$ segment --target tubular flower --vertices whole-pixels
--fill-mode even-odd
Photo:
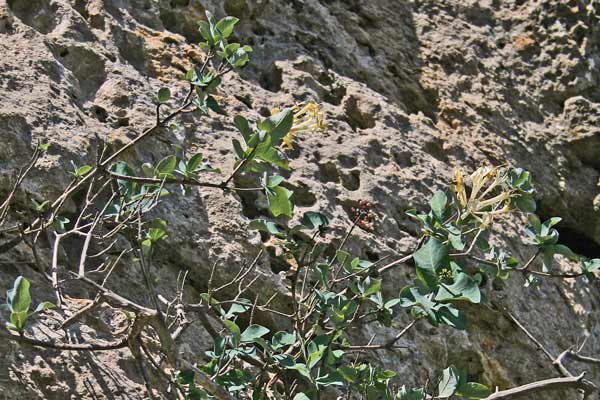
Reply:
[[[457,198],[463,210],[463,216],[471,215],[484,224],[489,224],[495,215],[511,212],[510,199],[514,195],[513,191],[506,189],[506,185],[508,178],[506,168],[502,167],[480,167],[474,173],[470,175],[470,181],[472,188],[468,196],[462,170],[456,169],[454,173],[455,179],[453,188]]]
[[[323,131],[325,128],[324,119],[324,115],[317,103],[311,102],[301,103],[292,107],[293,115],[293,125],[289,132],[282,140],[282,145],[288,148],[293,148],[292,143],[293,138],[300,133],[305,132]],[[281,111],[278,109],[273,109],[271,113],[273,115],[277,114]]]

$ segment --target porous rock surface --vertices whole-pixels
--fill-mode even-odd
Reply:
[[[179,96],[186,91],[181,77],[193,63],[202,61],[197,23],[207,8],[219,16],[234,15],[241,19],[236,36],[254,47],[251,64],[240,73],[228,76],[219,95],[226,115],[183,116],[174,129],[150,138],[126,157],[131,162],[156,161],[171,151],[168,144],[181,141],[200,150],[225,173],[232,168],[231,139],[237,136],[231,120],[238,113],[253,121],[273,108],[308,100],[320,102],[326,114],[328,131],[300,136],[288,155],[291,160],[290,188],[295,192],[298,213],[319,209],[329,216],[335,228],[328,238],[339,237],[350,227],[349,211],[361,198],[371,201],[379,218],[373,232],[356,231],[348,248],[367,260],[407,252],[414,247],[417,228],[404,214],[411,207],[423,208],[433,192],[450,184],[455,166],[470,171],[481,165],[511,164],[531,170],[536,183],[540,215],[563,217],[560,238],[577,252],[589,257],[600,256],[600,4],[590,0],[497,1],[493,0],[350,0],[130,0],[0,0],[0,193],[4,196],[15,173],[26,161],[38,139],[50,142],[50,149],[25,183],[18,200],[26,204],[29,197],[54,199],[69,182],[69,160],[92,163],[99,139],[116,146],[127,142],[153,123],[153,96],[158,88],[167,85]],[[471,378],[487,384],[508,387],[556,375],[547,359],[501,313],[479,306],[466,332],[433,328],[423,321],[399,343],[407,348],[377,353],[380,364],[398,372],[397,384],[422,385],[451,363],[467,369]],[[197,190],[189,197],[178,196],[161,207],[161,215],[170,222],[168,245],[162,247],[153,271],[160,294],[172,295],[178,271],[189,270],[188,298],[193,300],[203,290],[210,267],[218,261],[217,280],[225,281],[262,247],[259,236],[246,230],[249,219],[268,215],[263,200],[251,197],[240,198],[210,190]],[[0,345],[0,397],[31,399],[147,399],[141,377],[127,350],[89,354],[35,349],[3,340]],[[600,325],[598,286],[558,280],[546,282],[540,291],[524,290],[522,277],[516,276],[493,295],[520,318],[554,355],[587,337],[586,354],[600,354]],[[36,301],[53,299],[46,279],[32,267],[27,247],[0,255],[0,301],[17,274],[31,279]],[[109,308],[69,330],[73,340],[108,337],[123,322]],[[264,258],[259,265],[260,295],[286,291],[285,265]],[[124,267],[109,283],[114,291],[142,302],[146,300],[139,270]],[[522,222],[515,218],[503,221],[502,238],[509,250],[523,260],[532,253],[520,240]],[[211,346],[200,326],[189,328],[179,350],[193,361]],[[410,265],[396,270],[384,288],[391,294],[412,280]],[[398,329],[373,326],[353,333],[360,342],[377,332],[381,340],[394,335]],[[567,394],[555,393],[542,398],[563,399]],[[402,327],[410,318],[402,314],[397,322]],[[575,372],[585,369],[583,365],[569,364]],[[65,315],[56,312],[55,327]],[[264,325],[278,325],[264,316]],[[50,331],[35,327],[40,335]],[[600,378],[593,369],[590,378]]]

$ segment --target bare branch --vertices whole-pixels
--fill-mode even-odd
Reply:
[[[591,393],[595,390],[590,386],[588,381],[584,379],[584,374],[577,376],[555,378],[538,381],[514,388],[501,391],[497,391],[483,400],[490,400],[511,399],[545,391],[554,391],[570,389],[578,389],[583,391],[587,394]]]
[[[0,338],[41,347],[59,350],[74,351],[102,351],[113,350],[123,348],[128,346],[127,337],[115,342],[102,343],[98,342],[84,343],[65,343],[54,341],[48,341],[40,340],[24,335],[14,335],[0,330]]]

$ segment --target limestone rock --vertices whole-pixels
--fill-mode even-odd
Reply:
[[[349,242],[349,249],[367,260],[411,250],[417,230],[404,211],[424,207],[431,194],[451,182],[453,168],[508,163],[531,170],[537,185],[541,216],[562,216],[561,239],[579,253],[593,258],[600,255],[600,4],[591,0],[571,1],[351,0],[169,0],[0,0],[0,199],[37,140],[50,143],[50,149],[23,187],[29,197],[54,198],[68,182],[69,161],[92,163],[99,139],[114,146],[124,143],[152,124],[154,92],[166,84],[176,96],[185,93],[181,79],[189,65],[202,59],[196,23],[207,8],[219,16],[228,13],[242,18],[237,36],[254,47],[251,64],[238,75],[226,77],[221,94],[227,115],[184,116],[174,131],[160,133],[126,156],[131,162],[157,161],[169,152],[168,142],[183,141],[207,155],[211,163],[225,171],[232,167],[231,141],[236,135],[232,120],[238,112],[253,121],[275,107],[310,100],[322,103],[329,127],[325,133],[299,136],[289,156],[294,170],[289,180],[301,211],[325,210],[333,222],[335,235],[348,229],[350,209],[362,198],[372,202],[379,219],[373,232],[358,231]],[[506,319],[483,307],[466,332],[436,329],[422,322],[401,341],[408,349],[376,354],[383,365],[399,373],[399,384],[420,385],[450,363],[466,367],[471,377],[489,385],[511,386],[552,375],[548,362]],[[261,243],[246,227],[249,219],[267,214],[264,204],[254,197],[226,197],[207,189],[167,202],[161,211],[170,224],[169,243],[162,248],[154,270],[160,293],[172,294],[178,271],[189,270],[190,298],[202,290],[213,262],[219,261],[218,280],[234,276],[242,262],[255,256]],[[41,358],[35,348],[2,342],[0,352],[9,369],[6,377],[0,367],[0,394],[10,398],[44,399],[145,398],[145,389],[128,351],[95,355],[50,351]],[[549,282],[538,292],[523,291],[521,278],[516,276],[495,296],[509,306],[555,354],[588,336],[586,351],[592,355],[600,353],[600,297],[594,287],[572,282]],[[36,287],[38,300],[53,298],[43,275],[29,266],[27,249],[21,247],[0,256],[0,300],[18,273],[28,277]],[[145,299],[140,271],[125,269],[109,283],[114,290],[135,299]],[[280,273],[284,266],[264,261],[258,266],[264,296],[277,291],[287,294]],[[191,327],[179,351],[202,357],[210,342],[201,327]],[[502,238],[508,248],[523,260],[531,254],[519,241],[519,221],[508,220]],[[80,339],[108,334],[102,318],[81,323],[71,334]],[[384,290],[397,291],[412,278],[409,268],[400,269]],[[396,330],[369,327],[355,334],[367,340],[375,330],[391,338]],[[562,394],[547,394],[548,399],[563,399]],[[103,318],[116,318],[107,309]],[[400,326],[410,318],[402,315]]]

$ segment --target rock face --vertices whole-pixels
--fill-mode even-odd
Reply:
[[[321,210],[331,218],[338,237],[350,226],[349,211],[361,198],[372,202],[379,219],[373,232],[358,231],[349,242],[350,249],[367,260],[411,251],[417,227],[405,216],[406,209],[424,206],[433,192],[451,182],[454,166],[471,170],[483,164],[512,164],[530,170],[536,180],[540,216],[562,216],[561,240],[583,256],[600,256],[600,3],[589,0],[496,1],[452,0],[351,0],[208,0],[0,0],[0,194],[3,198],[16,171],[25,163],[35,142],[41,138],[52,146],[23,186],[25,193],[17,200],[28,204],[28,197],[53,199],[68,182],[69,160],[92,163],[99,138],[115,146],[126,142],[153,123],[153,94],[164,84],[180,95],[186,88],[181,79],[187,68],[203,59],[196,24],[207,8],[218,15],[231,14],[242,19],[236,36],[254,46],[251,64],[238,75],[228,75],[221,93],[226,114],[207,117],[184,116],[175,128],[150,139],[128,156],[131,162],[156,161],[171,151],[167,143],[181,141],[202,151],[214,165],[229,171],[233,162],[230,140],[237,136],[231,120],[237,113],[254,120],[275,107],[312,99],[322,104],[328,123],[327,132],[298,137],[289,155],[294,170],[289,180],[300,211]],[[399,373],[398,384],[421,385],[450,363],[466,368],[472,378],[501,388],[553,376],[551,365],[511,323],[493,311],[482,307],[466,332],[435,329],[423,322],[401,342],[407,349],[377,354],[382,365]],[[168,246],[163,247],[153,270],[160,293],[172,294],[178,270],[190,270],[189,298],[203,289],[212,264],[219,260],[218,279],[225,280],[258,251],[260,239],[245,229],[249,220],[268,213],[263,203],[252,197],[238,198],[206,190],[165,203],[160,213],[170,222]],[[91,354],[36,350],[23,345],[1,341],[0,397],[32,399],[146,398],[143,382],[127,351]],[[594,286],[568,281],[547,281],[540,291],[524,291],[522,278],[515,276],[496,296],[521,319],[554,355],[589,336],[585,349],[590,355],[600,353],[600,299]],[[46,279],[32,267],[27,247],[0,254],[0,299],[19,273],[31,279],[37,300],[52,299]],[[119,318],[107,310],[68,333],[75,338],[105,338]],[[109,283],[116,292],[145,302],[141,273],[124,267]],[[263,275],[261,293],[286,292],[281,265],[264,260],[256,273]],[[209,347],[209,339],[200,326],[189,329],[180,351],[193,359]],[[532,253],[519,241],[521,221],[507,220],[502,236],[508,249],[523,260]],[[408,265],[385,288],[395,292],[412,278]],[[377,326],[355,334],[368,339]],[[549,399],[566,398],[561,393],[544,395]],[[390,327],[382,335],[394,336]]]

